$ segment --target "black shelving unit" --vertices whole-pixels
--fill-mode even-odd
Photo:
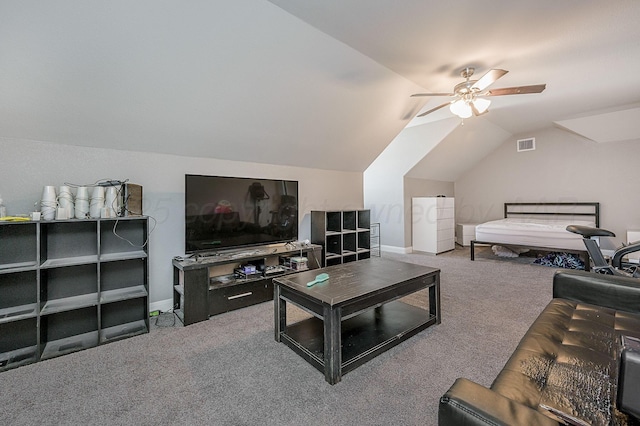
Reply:
[[[0,222],[0,371],[96,346],[100,344],[148,332],[148,219],[144,217],[28,222]]]
[[[371,235],[370,210],[350,210],[346,211],[311,211],[311,243],[322,245],[323,251],[322,266],[329,266],[369,258],[371,254]]]

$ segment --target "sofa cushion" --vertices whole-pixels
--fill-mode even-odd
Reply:
[[[620,338],[622,334],[640,337],[640,315],[563,299],[553,299],[532,325],[490,388],[506,397],[548,414],[540,405],[547,405],[592,424],[626,423],[623,415],[614,408]]]

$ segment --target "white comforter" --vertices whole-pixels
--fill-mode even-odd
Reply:
[[[582,250],[586,250],[580,235],[566,231],[566,227],[571,224],[589,226],[595,226],[594,222],[581,220],[563,220],[519,218],[507,218],[483,223],[476,226],[476,240],[478,241],[537,247]]]

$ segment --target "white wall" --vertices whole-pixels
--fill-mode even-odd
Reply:
[[[626,240],[626,229],[640,229],[640,197],[638,187],[640,180],[640,140],[621,142],[597,143],[558,128],[553,127],[525,134],[515,135],[507,140],[503,144],[455,182],[456,210],[456,222],[482,222],[503,217],[503,202],[563,202],[586,201],[600,202],[601,212],[601,226],[615,232],[617,237],[608,241],[602,240],[604,248],[612,248]],[[536,150],[517,153],[516,148],[516,139],[536,137]]]
[[[44,184],[59,186],[66,182],[78,184],[90,184],[102,179],[125,179],[143,186],[144,201],[143,205],[144,213],[155,218],[157,224],[150,238],[149,278],[150,284],[150,304],[168,302],[172,297],[172,268],[171,261],[174,256],[184,254],[184,174],[197,174],[299,180],[299,216],[300,220],[299,239],[310,238],[310,210],[338,210],[363,208],[363,182],[361,173],[335,171],[191,157],[96,148],[77,147],[43,142],[0,138],[0,192],[10,215],[33,211],[35,203],[39,201]]]
[[[410,215],[411,203],[406,204],[406,199],[404,187],[404,176],[420,161],[429,153],[450,133],[458,126],[458,120],[443,120],[423,125],[411,127],[404,130],[399,134],[364,172],[364,196],[365,208],[371,209],[372,221],[380,223],[381,244],[385,250],[405,252],[410,250],[410,226],[404,224],[410,224]]]
[[[403,230],[404,224],[404,207],[402,183],[404,177],[389,173],[371,173],[365,172],[364,192],[365,194],[365,208],[370,209],[371,213],[371,223],[380,223],[380,228],[381,244],[385,250],[391,250],[400,252],[404,252],[405,247]]]

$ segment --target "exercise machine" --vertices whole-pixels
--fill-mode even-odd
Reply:
[[[601,228],[597,228],[579,225],[568,225],[566,230],[573,233],[581,235],[586,248],[593,263],[592,268],[593,272],[598,273],[633,277],[640,278],[640,269],[638,264],[631,263],[624,261],[624,257],[631,253],[640,251],[640,241],[635,242],[623,245],[615,249],[614,253],[609,262],[600,249],[599,242],[599,237],[615,237],[615,233]]]

